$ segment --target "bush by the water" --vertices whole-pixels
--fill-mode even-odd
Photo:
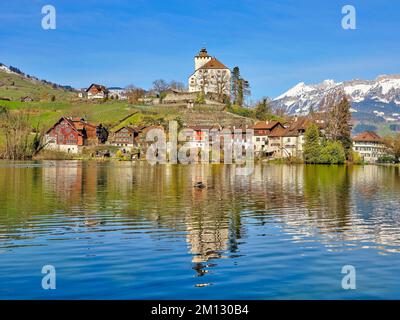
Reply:
[[[30,159],[40,151],[42,147],[42,139],[43,135],[37,129],[34,135],[31,134],[33,130],[29,122],[29,113],[21,111],[10,111],[6,109],[0,114],[0,129],[2,141],[0,156],[1,159],[18,160]]]
[[[386,155],[379,157],[377,161],[379,163],[396,163],[396,158],[394,156],[390,155]]]
[[[322,145],[320,153],[320,159],[319,163],[324,164],[344,164],[346,160],[345,150],[344,149],[342,145],[339,141],[327,141]]]
[[[341,164],[345,163],[346,159],[345,151],[342,145],[339,141],[325,141],[321,142],[320,132],[317,126],[313,124],[307,130],[305,134],[305,139],[304,150],[303,154],[305,162],[311,164]]]
[[[364,163],[363,159],[359,153],[353,151],[351,154],[351,159],[352,163],[356,165],[360,165]]]

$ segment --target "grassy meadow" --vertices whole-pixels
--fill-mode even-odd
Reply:
[[[10,99],[14,101],[19,101],[20,98],[28,96],[35,100],[50,100],[54,96],[55,99],[60,101],[74,98],[76,95],[76,93],[59,88],[54,88],[51,84],[47,84],[41,81],[24,77],[22,75],[0,71],[0,98],[6,98]]]

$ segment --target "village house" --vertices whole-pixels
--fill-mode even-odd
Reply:
[[[205,94],[210,93],[214,93],[222,97],[223,96],[229,97],[230,95],[231,70],[214,57],[210,56],[205,48],[202,48],[199,53],[194,59],[195,65],[195,71],[189,78],[188,82],[189,92],[202,92]]]
[[[78,97],[84,99],[82,98],[87,98],[87,95],[86,88],[81,88],[83,89],[79,89],[78,92]]]
[[[255,154],[261,155],[262,154],[269,156],[278,156],[280,153],[281,142],[281,138],[285,130],[283,124],[277,121],[260,121],[250,128],[254,130],[253,141]]]
[[[296,157],[301,158],[303,155],[303,148],[305,141],[305,132],[311,124],[315,123],[322,134],[324,133],[325,127],[325,122],[312,120],[306,117],[295,117],[290,122],[285,125],[277,121],[262,121],[255,124],[252,128],[254,131],[253,139],[255,154],[262,154],[268,157],[279,158]]]
[[[108,94],[108,98],[112,99],[123,100],[127,100],[126,90],[122,88],[118,87],[109,87],[108,89],[107,87]]]
[[[114,132],[111,143],[112,145],[122,147],[128,147],[132,148],[138,146],[138,145],[137,136],[138,138],[140,131],[141,133],[141,128],[136,127],[134,128],[126,126],[121,128]]]
[[[96,84],[91,84],[86,90],[87,98],[90,99],[103,99],[108,97],[108,91],[106,87],[102,85]]]
[[[242,150],[242,156],[247,152],[250,147],[254,152],[252,135],[249,136],[250,139],[248,141],[247,130],[251,132],[251,128],[246,125],[238,126],[234,126],[230,126],[222,128],[220,133],[221,139],[220,141],[221,145],[221,149],[222,151],[225,147],[224,143],[228,133],[229,137],[230,135],[230,140],[232,144],[233,150],[234,152],[238,152],[238,150]]]
[[[266,148],[265,151],[266,156],[274,158],[283,158],[288,157],[290,156],[287,151],[283,148],[283,138],[287,131],[287,127],[286,129],[281,123],[281,126],[278,126],[274,127],[268,135],[268,143]]]
[[[164,132],[165,135],[166,133],[163,127],[164,126],[158,125],[149,125],[151,126],[147,126],[139,127],[139,131],[138,135],[136,139],[138,146],[143,152],[145,154],[147,150],[150,146],[156,142],[156,140],[151,141],[147,141],[147,136],[150,130],[160,130]]]
[[[295,117],[289,124],[282,138],[282,157],[295,157],[302,158],[303,154],[303,148],[305,141],[305,133],[309,126],[313,124],[317,125],[320,132],[324,132],[325,126],[324,121],[317,120],[315,119],[311,120],[306,117]]]
[[[44,140],[45,144],[45,149],[71,153],[79,153],[83,146],[88,146],[102,144],[107,140],[108,133],[106,128],[101,125],[96,125],[89,123],[83,119],[76,119],[65,117],[63,117],[58,120],[56,124],[51,127],[45,134]]]
[[[375,163],[382,156],[386,154],[386,147],[383,142],[382,138],[374,132],[370,131],[360,133],[353,138],[353,150],[358,153],[359,153],[362,158],[365,162],[371,163]]]
[[[216,132],[221,130],[221,127],[218,125],[193,125],[191,126],[187,126],[182,130],[187,132],[185,133],[192,134],[192,138],[188,141],[190,149],[191,148],[198,148],[202,149],[209,145],[210,135],[212,131]]]

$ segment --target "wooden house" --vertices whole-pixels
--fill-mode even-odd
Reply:
[[[121,128],[114,132],[111,144],[116,146],[125,147],[133,147],[138,146],[138,142],[137,139],[141,130],[141,128],[137,127],[134,128],[126,126]]]
[[[107,134],[106,128],[101,125],[94,125],[80,118],[75,118],[61,117],[45,134],[45,149],[54,150],[71,153],[79,153],[83,146],[97,145],[105,142]]]
[[[96,84],[91,84],[86,90],[87,98],[90,99],[103,99],[107,97],[108,97],[108,91],[106,87],[102,85]]]

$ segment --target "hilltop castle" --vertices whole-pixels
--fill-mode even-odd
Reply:
[[[230,92],[231,70],[214,57],[210,56],[205,48],[202,48],[198,54],[194,57],[195,71],[189,78],[189,92],[193,92],[214,93],[222,96],[224,95],[230,97]]]

